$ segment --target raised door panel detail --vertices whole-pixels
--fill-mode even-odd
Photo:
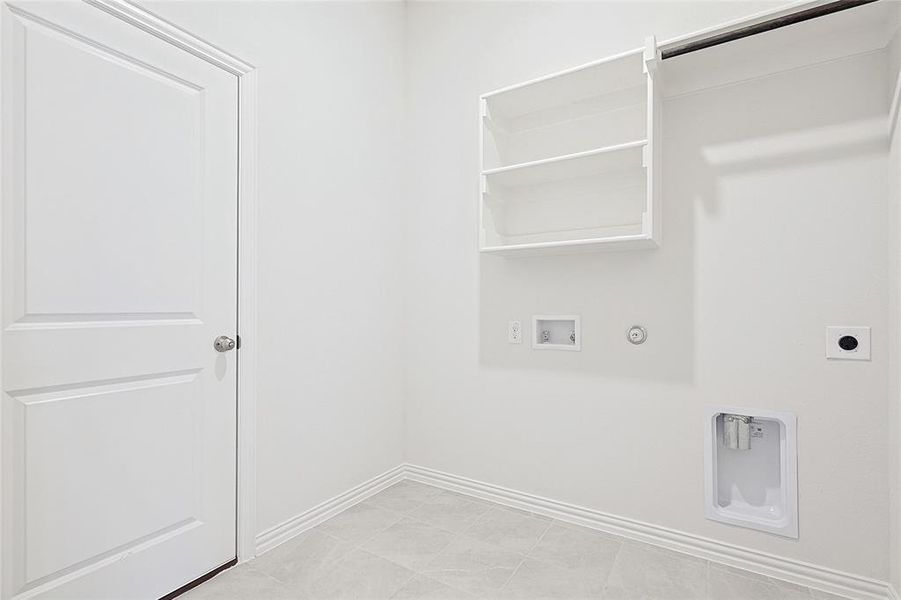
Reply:
[[[10,400],[22,404],[14,413],[22,416],[16,426],[26,474],[20,505],[24,508],[25,583],[27,587],[74,569],[83,569],[109,555],[191,525],[201,519],[197,512],[200,496],[198,467],[202,460],[202,389],[196,371],[43,390],[30,390],[10,393]]]
[[[20,200],[26,235],[14,259],[22,262],[23,313],[19,320],[107,318],[121,316],[190,317],[199,311],[201,251],[203,242],[201,181],[203,174],[203,92],[198,86],[53,27],[20,17],[24,32],[23,67],[25,184]]]

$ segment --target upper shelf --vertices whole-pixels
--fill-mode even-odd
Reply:
[[[564,71],[484,94],[482,98],[487,101],[490,117],[502,120],[508,120],[528,114],[579,103],[594,98],[606,96],[620,91],[638,88],[646,83],[643,68],[643,49],[638,49]]]

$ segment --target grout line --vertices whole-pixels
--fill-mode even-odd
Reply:
[[[710,598],[711,594],[710,573],[711,569],[711,565],[710,561],[706,561],[705,567],[704,586],[704,592],[706,598]]]
[[[538,537],[538,538],[527,551],[520,555],[522,558],[517,566],[499,589],[499,591],[503,591],[523,566],[527,558],[531,559],[530,554],[542,541],[549,531],[554,521],[553,519],[550,519],[547,524],[544,530]],[[530,515],[534,515],[534,513],[527,513]]]
[[[523,565],[526,557],[523,555],[519,562],[510,575],[498,589],[498,592],[504,591],[506,587],[519,571]]]
[[[618,547],[608,573],[604,580],[602,589],[601,590],[601,596],[604,597],[608,587],[610,579],[616,568],[626,542],[628,538],[622,538],[618,545]],[[706,576],[705,579],[705,597],[707,596],[706,583]]]

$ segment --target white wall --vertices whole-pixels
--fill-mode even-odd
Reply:
[[[403,82],[403,4],[397,3],[213,2],[145,3],[151,10],[259,67],[259,251],[258,528],[261,532],[402,462],[402,259],[403,224],[398,218]]]
[[[898,117],[897,110],[891,115],[895,120],[890,121],[891,137],[889,164],[889,197],[891,217],[890,244],[890,338],[892,359],[890,365],[890,391],[889,395],[890,453],[890,580],[897,593],[901,593],[901,121]],[[900,101],[901,72],[901,29],[895,35],[892,43],[889,47],[888,68],[889,91],[895,104]],[[901,28],[901,2],[895,8],[894,27]]]
[[[477,254],[478,94],[640,45],[649,32],[662,39],[757,10],[749,4],[553,3],[412,3],[407,13],[409,140],[408,324],[406,449],[409,462],[873,578],[888,578],[887,390],[888,242],[885,140],[869,139],[875,121],[883,127],[887,103],[884,55],[870,55],[669,100],[665,106],[664,183],[664,246],[658,251],[512,260]],[[800,541],[706,521],[703,516],[701,408],[710,402],[795,411],[799,418]],[[506,345],[506,322],[540,313],[582,314],[582,353],[531,352],[528,345]],[[824,358],[824,327],[830,325],[871,325],[874,332],[872,362],[827,362]],[[633,322],[647,326],[650,340],[642,347],[631,347],[623,336]],[[820,144],[804,148],[803,138],[814,131]]]
[[[476,253],[477,96],[488,90],[640,45],[649,32],[663,39],[770,7],[774,3],[428,3],[148,2],[150,9],[260,67],[260,185],[259,530],[265,530],[403,461],[407,461],[880,579],[888,577],[887,390],[888,242],[885,148],[851,147],[826,133],[821,151],[773,155],[776,146],[814,129],[847,124],[853,131],[887,108],[883,57],[871,56],[670,100],[666,107],[664,246],[660,251],[509,261]],[[797,411],[800,430],[801,540],[793,541],[703,520],[700,408],[714,401]],[[542,312],[582,313],[583,353],[538,353],[505,344],[505,321]],[[822,357],[823,327],[828,324],[867,324],[875,327],[872,363],[826,363]],[[623,333],[632,322],[647,325],[651,340],[639,349],[625,345]],[[735,153],[761,155],[757,160],[728,161]],[[780,110],[760,110],[778,98]],[[866,234],[847,242],[847,231]]]

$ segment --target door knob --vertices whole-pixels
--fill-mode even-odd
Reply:
[[[219,353],[230,351],[235,349],[236,345],[235,340],[223,335],[216,338],[213,345],[216,351],[221,352]]]

